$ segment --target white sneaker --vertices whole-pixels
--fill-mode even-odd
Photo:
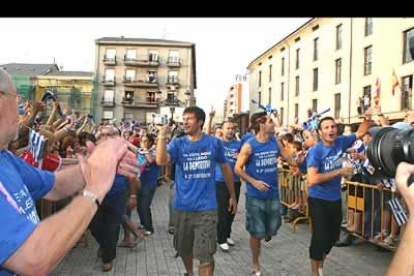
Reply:
[[[229,252],[229,245],[226,243],[222,243],[224,244],[219,244],[219,246],[222,250],[227,252],[228,250]]]
[[[235,243],[231,238],[227,238],[227,244],[230,246],[234,246],[235,244]]]
[[[318,268],[318,272],[319,276],[323,276],[323,269],[322,268]]]

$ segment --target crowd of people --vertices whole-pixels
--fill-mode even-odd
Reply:
[[[0,68],[0,207],[2,215],[0,219],[0,275],[47,275],[76,243],[88,227],[99,246],[97,254],[102,261],[102,271],[110,271],[119,246],[132,247],[154,233],[151,206],[162,166],[171,165],[170,178],[171,195],[169,232],[174,235],[174,248],[184,264],[186,276],[194,276],[193,259],[199,260],[198,275],[214,275],[214,255],[218,247],[227,253],[235,243],[231,236],[232,224],[237,211],[241,188],[244,182],[246,215],[245,228],[249,234],[252,276],[261,276],[260,251],[262,241],[269,242],[277,235],[286,207],[280,203],[278,169],[287,166],[293,173],[306,175],[309,189],[307,202],[296,202],[288,208],[298,208],[307,203],[312,224],[312,235],[309,248],[312,276],[322,276],[324,263],[332,248],[338,240],[343,218],[341,180],[359,177],[361,182],[370,182],[371,168],[365,154],[365,146],[372,137],[372,111],[368,108],[357,131],[351,134],[349,129],[339,136],[339,125],[333,117],[325,117],[303,129],[296,125],[282,129],[276,112],[263,109],[253,113],[250,119],[250,131],[238,139],[232,121],[223,121],[212,135],[211,123],[215,112],[210,113],[207,131],[202,132],[207,116],[200,107],[187,107],[183,113],[183,124],[172,127],[175,122],[159,127],[126,123],[107,122],[96,125],[91,117],[75,113],[65,107],[58,117],[59,101],[54,102],[49,118],[40,118],[46,107],[43,101],[33,101],[25,106],[19,116],[18,104],[21,98],[7,73]],[[414,271],[414,266],[409,256],[414,246],[413,230],[414,224],[410,218],[399,249],[387,275],[411,275]],[[414,187],[407,187],[407,180],[414,171],[414,165],[400,163],[395,181],[410,213],[414,207]],[[36,201],[42,199],[41,204],[59,200],[69,198],[58,212],[52,213],[48,204],[39,219]],[[131,212],[136,209],[140,220],[139,227],[131,221]],[[409,113],[405,126],[409,128],[414,121],[414,114]],[[379,124],[383,126],[389,123],[382,114],[378,114]],[[123,238],[119,241],[121,225],[124,231]],[[361,170],[357,171],[354,164],[359,162]]]

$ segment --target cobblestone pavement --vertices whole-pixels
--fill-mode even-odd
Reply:
[[[155,233],[147,238],[134,249],[124,248],[118,248],[113,270],[105,273],[101,270],[102,262],[96,258],[97,245],[93,238],[89,235],[89,248],[83,248],[80,244],[73,248],[69,253],[55,269],[52,276],[91,276],[104,275],[127,276],[140,275],[156,276],[179,275],[185,271],[181,259],[175,257],[175,252],[172,245],[173,236],[167,233],[166,229],[168,222],[168,187],[164,185],[158,188],[152,205]],[[263,276],[289,276],[310,275],[310,263],[308,257],[308,249],[310,238],[310,233],[307,224],[299,225],[296,232],[292,232],[289,225],[283,224],[278,234],[268,243],[262,242],[261,264]],[[324,276],[352,276],[357,275],[364,276],[373,275],[378,276],[384,274],[393,256],[392,252],[377,249],[374,245],[362,242],[358,242],[355,246],[343,248],[334,248],[326,261],[324,272]],[[248,234],[244,227],[245,216],[244,203],[244,194],[242,194],[237,214],[233,226],[232,237],[237,244],[228,253],[218,250],[215,256],[216,264],[215,275],[223,276],[250,275],[251,255],[248,240]],[[133,222],[138,225],[138,217],[134,211]]]

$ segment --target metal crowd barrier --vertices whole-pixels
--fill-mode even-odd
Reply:
[[[306,177],[299,173],[295,173],[288,169],[279,169],[279,190],[280,202],[284,205],[289,209],[294,205],[299,206],[298,211],[295,210],[296,217],[290,221],[292,231],[296,231],[296,225],[302,222],[310,223],[308,205],[308,187]]]
[[[392,250],[396,250],[397,246],[394,242],[390,242],[391,239],[386,236],[392,235],[394,240],[399,230],[401,235],[404,230],[404,226],[402,226],[400,230],[388,205],[388,201],[397,197],[399,197],[397,193],[385,188],[380,188],[380,186],[373,184],[367,184],[356,182],[346,181],[347,189],[347,200],[348,214],[347,225],[345,227],[352,235],[365,240],[379,246]]]
[[[397,246],[395,240],[396,235],[402,236],[404,229],[403,225],[400,230],[388,205],[388,201],[401,196],[387,188],[382,188],[381,186],[373,184],[366,184],[358,182],[345,181],[347,188],[346,198],[342,199],[347,201],[347,224],[342,226],[352,235],[381,247],[396,251]],[[296,231],[296,225],[300,222],[307,222],[311,230],[308,206],[308,187],[306,178],[299,174],[293,172],[289,169],[279,169],[279,188],[280,202],[288,208],[299,201],[303,205],[303,209],[299,216],[290,222],[292,230]],[[403,203],[403,208],[405,208],[405,203],[401,200]],[[389,234],[394,238],[388,238]]]

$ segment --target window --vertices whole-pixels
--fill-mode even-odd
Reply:
[[[284,99],[284,84],[282,81],[281,86],[281,101],[285,100]]]
[[[299,69],[300,62],[299,64],[300,61],[299,59],[300,53],[300,49],[297,49],[296,52],[296,69]]]
[[[284,109],[282,106],[280,109],[280,124],[283,125],[284,119]]]
[[[371,17],[367,17],[365,20],[365,36],[371,35],[373,32],[373,19]]]
[[[168,62],[171,63],[179,63],[179,52],[177,51],[170,51],[169,54]]]
[[[134,49],[127,49],[126,51],[125,60],[136,60],[136,50]]]
[[[178,71],[169,71],[168,76],[167,83],[171,84],[175,84],[178,83]]]
[[[282,58],[281,61],[281,76],[284,76],[285,68],[285,58]]]
[[[318,68],[314,68],[313,71],[313,91],[317,91],[318,89]]]
[[[174,92],[172,91],[168,91],[167,94],[167,103],[172,104],[174,104],[176,100],[176,97]]]
[[[402,109],[412,109],[412,82],[413,80],[412,75],[410,75],[402,78]]]
[[[114,49],[106,49],[105,55],[104,58],[105,61],[115,61],[116,59],[116,50]]]
[[[259,80],[258,78],[259,83],[259,87],[261,87],[261,81],[262,75],[262,71],[259,71]]]
[[[156,92],[147,92],[147,102],[152,103],[156,102]]]
[[[371,46],[364,48],[364,75],[370,75],[372,71],[372,46]]]
[[[338,93],[334,95],[334,114],[335,118],[339,118],[341,113],[341,95],[342,94]]]
[[[272,65],[269,65],[269,82],[273,81],[272,80]]]
[[[296,103],[295,106],[295,111],[294,115],[295,113],[295,118],[298,118],[299,116],[298,112],[299,114],[299,104]]]
[[[113,102],[114,100],[114,91],[112,90],[105,90],[104,93],[104,102]]]
[[[314,41],[314,47],[313,60],[316,61],[318,60],[318,44],[319,38],[315,38]]]
[[[341,24],[336,27],[336,50],[338,50],[342,49],[342,24]]]
[[[413,28],[405,32],[404,33],[404,55],[403,53],[404,61],[402,62],[406,63],[410,62],[414,59],[411,56],[409,48],[409,43],[410,39],[414,37],[414,28]]]
[[[258,102],[260,106],[262,104],[261,95],[262,97],[261,92],[261,91],[259,91],[258,94]]]
[[[272,91],[271,87],[269,87],[269,91],[268,100],[269,105],[271,105],[272,95]]]
[[[312,108],[313,112],[317,112],[317,108],[318,104],[317,103],[317,99],[313,99],[312,102]]]
[[[127,82],[131,82],[135,81],[135,75],[136,71],[134,70],[132,70],[128,69],[127,71],[126,69],[125,81]]]
[[[125,93],[123,101],[128,103],[131,104],[133,102],[134,98],[134,91],[125,91]]]
[[[296,76],[295,81],[295,96],[298,96],[299,94],[300,84],[300,80],[299,76]]]
[[[146,78],[147,83],[156,83],[157,81],[156,75],[157,71],[153,71],[151,70],[147,72],[147,80]],[[178,77],[177,78],[178,80]]]
[[[149,50],[149,61],[152,62],[158,62],[158,51],[154,50]]]
[[[115,81],[115,70],[113,69],[107,69],[105,70],[104,81],[107,82],[111,82]]]
[[[114,112],[112,111],[107,111],[109,110],[103,112],[103,119],[108,120],[113,119],[114,116],[113,115]]]
[[[340,84],[341,82],[342,61],[341,59],[337,59],[335,62],[335,84]]]
[[[365,86],[363,89],[363,102],[364,110],[367,110],[371,105],[371,86]]]

